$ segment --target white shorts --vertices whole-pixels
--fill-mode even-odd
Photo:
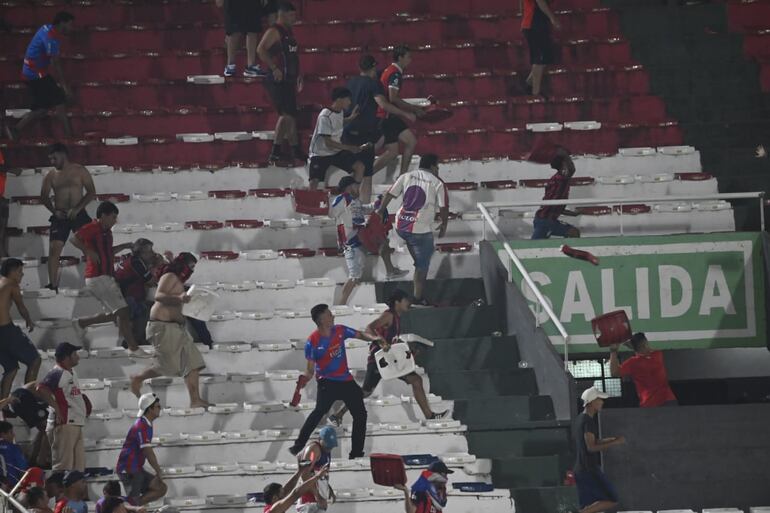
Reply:
[[[113,277],[104,275],[93,278],[85,278],[86,287],[96,299],[100,301],[107,312],[113,314],[122,309],[127,308],[127,304],[117,283]]]
[[[348,279],[360,280],[362,278],[364,269],[366,255],[362,246],[354,247],[345,246],[344,253],[346,263],[348,270]]]

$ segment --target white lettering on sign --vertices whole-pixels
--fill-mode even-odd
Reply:
[[[649,283],[649,268],[637,268],[635,273],[636,281],[637,319],[650,319],[650,306]]]
[[[699,310],[699,315],[710,315],[712,309],[719,308],[724,310],[726,314],[734,315],[736,313],[731,292],[728,286],[722,267],[718,265],[710,265],[706,276],[701,304]]]
[[[565,287],[564,300],[560,317],[560,322],[571,322],[574,315],[583,315],[588,322],[596,316],[589,292],[584,278],[582,272],[578,271],[570,271],[567,278],[567,282]]]
[[[538,323],[542,324],[548,320],[548,315],[539,303],[532,289],[527,285],[526,281],[522,279],[520,289],[525,297],[532,305],[530,308],[537,319]],[[546,286],[552,283],[549,277],[545,274],[541,272],[532,272],[530,276],[537,286]],[[553,303],[547,295],[543,294],[543,296],[550,307],[553,308]]]
[[[621,309],[625,311],[629,319],[629,320],[633,319],[631,306],[622,306],[616,305],[615,288],[614,269],[610,268],[601,270],[602,307],[604,312],[609,312],[619,310]]]
[[[662,265],[658,267],[660,287],[660,296],[661,318],[673,318],[682,316],[689,310],[692,304],[692,280],[687,270],[680,266],[672,265]],[[681,291],[681,297],[678,303],[674,304],[673,295],[674,282],[678,282],[678,287]]]

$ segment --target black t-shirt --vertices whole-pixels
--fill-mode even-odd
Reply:
[[[347,84],[347,88],[352,92],[352,100],[350,112],[344,113],[347,117],[356,105],[359,109],[359,116],[344,128],[344,134],[371,134],[377,132],[379,120],[377,117],[377,105],[374,98],[378,95],[385,96],[384,92],[380,83],[376,80],[367,76],[360,75],[350,79]]]
[[[8,417],[17,417],[22,419],[28,427],[32,428],[37,427],[48,418],[48,406],[45,402],[40,401],[28,390],[24,388],[17,388],[12,392],[11,396],[17,398],[18,402],[11,404],[4,409],[4,414]]]
[[[576,448],[577,458],[574,470],[576,472],[582,472],[595,470],[599,468],[601,461],[599,452],[589,452],[585,440],[585,433],[592,433],[597,441],[599,440],[599,433],[598,424],[595,418],[585,413],[581,413],[575,420],[574,429],[574,434],[576,441]]]

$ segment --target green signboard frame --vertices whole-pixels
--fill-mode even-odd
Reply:
[[[570,335],[570,352],[594,352],[598,350],[590,322],[596,315],[619,309],[626,310],[634,331],[644,331],[657,348],[670,349],[732,347],[757,347],[766,345],[765,278],[760,233],[720,233],[713,234],[545,240],[541,241],[513,240],[510,244]],[[513,282],[519,286],[549,337],[560,348],[563,342],[554,325],[540,306],[499,242],[495,247]],[[573,247],[589,251],[600,258],[600,265],[594,266],[585,261],[566,257],[560,249],[565,242]]]

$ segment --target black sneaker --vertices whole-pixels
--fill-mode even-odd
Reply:
[[[294,445],[289,448],[289,452],[293,455],[296,456],[302,449],[302,447],[298,447],[295,445]]]
[[[349,460],[353,460],[358,458],[362,458],[366,455],[362,452],[356,455],[355,455],[352,453],[349,454]]]
[[[50,290],[52,290],[58,294],[58,287],[55,286],[50,283],[43,287]]]

